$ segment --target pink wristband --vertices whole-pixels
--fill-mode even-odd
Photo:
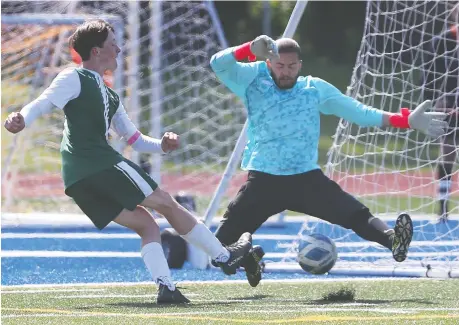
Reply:
[[[131,145],[135,142],[136,142],[139,137],[140,137],[141,133],[142,132],[138,131],[128,139],[128,144]]]

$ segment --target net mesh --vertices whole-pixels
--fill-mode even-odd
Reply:
[[[414,220],[415,233],[407,262],[395,265],[390,251],[379,245],[362,240],[350,230],[309,219],[303,224],[300,234],[317,232],[328,235],[335,240],[339,249],[339,265],[343,266],[354,263],[371,265],[406,267],[410,265],[420,266],[437,263],[444,267],[458,267],[459,255],[459,230],[456,201],[458,196],[458,189],[456,184],[457,172],[452,175],[453,183],[450,192],[450,216],[448,222],[440,222],[435,214],[438,210],[437,194],[439,183],[436,175],[437,165],[445,158],[440,149],[440,141],[429,139],[414,130],[367,128],[362,128],[341,119],[337,128],[325,172],[346,190],[366,204],[373,214],[385,219],[392,227],[398,214],[404,211],[409,212]],[[457,93],[457,84],[451,89],[446,89],[445,75],[437,63],[440,58],[448,67],[450,75],[457,78],[458,42],[449,50],[436,54],[430,49],[433,38],[457,23],[457,2],[433,1],[368,1],[364,33],[347,94],[368,105],[395,113],[402,107],[414,108],[423,101],[427,91],[437,91],[437,96],[449,91]],[[284,261],[293,261],[295,254],[294,245],[288,249]],[[435,82],[428,84],[422,79],[426,72],[432,72]]]
[[[159,181],[162,187],[173,194],[184,191],[196,196],[198,211],[203,212],[219,180],[245,120],[244,109],[231,93],[218,81],[209,66],[210,56],[221,49],[216,26],[206,3],[182,1],[156,3],[148,1],[139,2],[119,1],[54,1],[13,2],[3,1],[2,6],[2,16],[25,14],[29,17],[40,17],[52,21],[52,17],[64,17],[109,15],[118,16],[123,25],[120,41],[124,56],[121,73],[111,76],[114,87],[123,98],[126,109],[131,118],[143,133],[157,137],[170,130],[181,136],[181,149],[164,156],[139,156],[113,135],[112,144],[126,156],[139,163]],[[35,122],[33,126],[16,137],[2,130],[2,180],[3,212],[79,212],[77,207],[65,196],[60,175],[60,161],[59,148],[63,126],[63,113],[56,109],[53,113]],[[42,24],[38,18],[33,22],[2,23],[2,114],[4,118],[9,112],[18,110],[41,93],[50,83],[57,73],[67,67],[76,65],[69,50],[67,40],[76,27],[76,23]],[[227,194],[232,195],[240,183],[243,176],[234,178]]]

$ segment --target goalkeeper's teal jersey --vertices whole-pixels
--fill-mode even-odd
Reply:
[[[350,97],[343,94],[336,88],[324,80],[310,76],[300,77],[293,88],[286,90],[279,89],[272,78],[266,62],[244,63],[237,62],[233,55],[233,48],[229,48],[218,53],[213,56],[210,63],[212,68],[220,80],[244,102],[248,112],[248,129],[247,134],[248,140],[242,160],[242,169],[258,171],[276,175],[290,175],[297,174],[320,168],[318,164],[318,145],[320,133],[320,114],[332,114],[362,126],[381,126],[383,120],[382,111],[367,106]]]

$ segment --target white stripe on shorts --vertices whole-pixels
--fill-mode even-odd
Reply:
[[[126,162],[122,161],[122,162],[118,163],[115,167],[121,170],[130,180],[137,187],[142,191],[145,196],[146,197],[153,193],[153,190],[146,180],[133,168],[128,164]]]

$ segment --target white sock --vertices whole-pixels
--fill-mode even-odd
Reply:
[[[143,260],[153,279],[158,285],[161,284],[166,285],[170,290],[175,291],[175,286],[171,277],[171,273],[166,259],[164,253],[162,246],[156,242],[151,242],[142,247],[141,251],[141,255]]]
[[[229,252],[212,233],[202,222],[198,222],[193,228],[190,232],[182,236],[185,240],[194,245],[200,248],[210,256],[214,260],[218,262],[226,262],[230,256]]]

